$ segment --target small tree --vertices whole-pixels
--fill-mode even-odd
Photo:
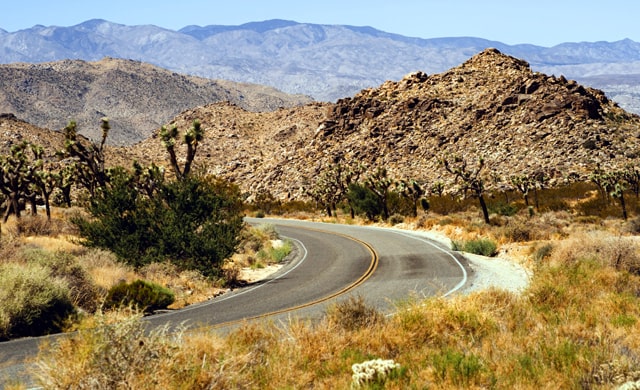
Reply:
[[[425,199],[423,199],[425,192],[417,181],[410,179],[412,180],[402,180],[396,183],[396,188],[400,195],[405,198],[410,200],[412,203],[412,208],[411,212],[413,217],[417,216],[418,203],[425,203],[420,201]]]
[[[104,148],[110,127],[108,118],[102,118],[101,123],[102,137],[100,143],[94,143],[81,140],[77,134],[77,126],[75,121],[71,121],[63,130],[64,136],[64,150],[59,152],[59,156],[65,159],[69,158],[74,161],[75,169],[76,182],[85,187],[93,198],[96,193],[97,189],[106,187],[108,180],[108,173],[105,167],[105,163]]]
[[[513,186],[522,194],[524,200],[527,207],[529,206],[529,198],[528,198],[530,190],[536,185],[530,175],[526,174],[522,174],[520,175],[515,175],[510,177],[510,181]]]
[[[475,168],[468,168],[467,161],[457,156],[449,158],[442,158],[441,162],[444,167],[449,173],[453,174],[460,187],[459,190],[464,195],[471,192],[471,196],[478,199],[483,213],[484,222],[488,224],[490,223],[489,215],[486,203],[484,197],[486,191],[485,182],[482,176],[482,172],[486,165],[483,158],[479,158]]]
[[[185,165],[181,168],[179,165],[175,148],[177,142],[178,134],[177,126],[174,125],[169,128],[163,126],[160,132],[160,136],[163,144],[169,154],[170,163],[178,180],[181,180],[188,176],[191,170],[196,154],[199,143],[204,138],[204,130],[202,129],[200,121],[194,120],[191,128],[184,132],[182,136],[182,141],[187,147]]]
[[[389,178],[386,168],[378,167],[376,171],[365,180],[365,185],[370,191],[374,193],[383,212],[383,216],[385,220],[389,218],[389,211],[387,201],[390,189],[393,184],[393,180]]]

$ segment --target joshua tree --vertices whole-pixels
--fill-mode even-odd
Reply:
[[[133,164],[134,172],[134,179],[137,188],[151,198],[162,186],[165,181],[164,175],[165,171],[163,167],[159,167],[153,163],[149,167],[144,167],[135,160]]]
[[[77,182],[82,185],[87,189],[91,196],[94,196],[97,189],[106,187],[108,180],[108,173],[105,168],[104,146],[110,129],[108,118],[101,118],[102,137],[100,143],[90,143],[86,146],[77,135],[77,127],[76,122],[72,121],[63,129],[65,139],[64,150],[58,154],[63,158],[71,158],[75,163],[75,173]]]
[[[3,221],[6,223],[12,211],[18,219],[21,215],[19,202],[21,198],[21,194],[25,191],[29,184],[26,180],[26,174],[28,162],[26,155],[26,150],[29,144],[26,142],[11,147],[10,154],[5,156],[0,157],[0,191],[7,197],[8,203]]]
[[[440,197],[442,197],[444,193],[445,188],[445,184],[441,181],[438,181],[432,185],[430,189],[431,194],[436,195]]]
[[[350,213],[353,219],[355,212],[353,206],[347,195],[350,185],[357,182],[360,176],[364,170],[364,166],[360,164],[354,166],[338,163],[331,165],[320,174],[313,187],[307,194],[326,209],[328,216],[332,216],[332,211],[338,203],[346,198],[349,203]]]
[[[389,210],[387,202],[389,190],[393,183],[392,179],[388,177],[387,169],[379,167],[376,171],[366,179],[365,183],[366,187],[370,189],[376,196],[380,205],[382,206],[383,216],[385,220],[389,218]]]
[[[447,171],[455,176],[455,180],[460,186],[460,191],[463,195],[470,192],[472,197],[478,198],[482,211],[485,223],[490,224],[488,209],[484,198],[485,190],[485,182],[481,174],[485,165],[484,159],[479,157],[477,166],[474,168],[468,168],[467,161],[458,156],[454,156],[449,158],[442,158],[441,163]]]
[[[180,168],[175,150],[178,134],[178,130],[176,125],[172,125],[170,128],[162,127],[160,132],[160,136],[163,144],[169,154],[171,165],[178,180],[182,180],[188,176],[191,170],[193,161],[195,157],[199,143],[204,138],[204,131],[199,120],[194,120],[191,128],[184,132],[182,139],[183,143],[187,146],[186,160],[183,168]]]
[[[510,177],[510,181],[513,186],[523,195],[523,198],[527,207],[529,206],[529,191],[536,186],[531,176],[527,174],[522,174],[520,175],[515,175]]]
[[[412,216],[415,217],[417,216],[417,207],[418,203],[422,200],[423,207],[429,204],[423,201],[427,201],[423,198],[425,192],[422,188],[417,181],[412,179],[407,181],[403,180],[396,183],[396,187],[399,193],[404,197],[412,201]]]

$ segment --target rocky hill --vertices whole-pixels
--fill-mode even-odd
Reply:
[[[0,113],[13,113],[19,118],[39,126],[55,130],[63,128],[71,120],[77,120],[81,133],[91,138],[100,138],[99,122],[102,117],[109,117],[112,129],[108,142],[118,145],[128,145],[149,137],[153,131],[186,109],[215,102],[230,101],[250,111],[262,111],[294,106],[310,102],[311,98],[299,95],[289,95],[272,88],[259,85],[221,81],[182,75],[148,64],[136,61],[105,58],[96,62],[73,60],[36,64],[19,63],[0,66]]]
[[[452,181],[437,162],[442,156],[455,154],[471,159],[484,157],[495,175],[505,177],[513,174],[543,169],[552,173],[556,182],[571,174],[586,176],[599,164],[605,167],[621,167],[629,163],[637,163],[640,150],[640,118],[623,110],[601,91],[584,87],[573,81],[532,71],[527,62],[503,54],[495,49],[488,49],[469,59],[461,65],[441,74],[412,73],[398,82],[388,82],[332,104],[313,103],[299,108],[283,109],[269,113],[252,113],[229,104],[215,104],[188,110],[172,121],[184,130],[195,119],[200,119],[208,135],[199,152],[199,160],[212,172],[236,181],[245,191],[254,192],[265,188],[281,198],[301,198],[320,172],[333,162],[362,163],[373,169],[378,166],[387,167],[394,178],[412,178],[431,183],[437,180]],[[161,160],[166,157],[156,136],[131,147],[132,158]]]
[[[607,87],[618,77],[640,74],[640,44],[634,41],[565,43],[552,47],[542,47],[528,44],[514,45],[472,37],[422,39],[402,36],[367,27],[340,25],[323,25],[282,20],[270,20],[233,26],[189,26],[177,31],[150,25],[129,26],[102,20],[91,20],[72,26],[38,26],[14,32],[0,33],[0,63],[25,62],[35,63],[76,58],[94,62],[106,56],[144,61],[177,72],[211,78],[269,85],[289,93],[300,93],[312,96],[317,100],[333,102],[340,98],[352,96],[362,89],[377,86],[387,80],[398,80],[408,73],[420,70],[429,74],[442,72],[459,65],[471,56],[489,47],[498,48],[501,52],[527,60],[534,70],[578,80],[585,85],[594,86],[588,77],[597,76],[606,80],[602,87],[608,95],[629,110],[640,106],[639,85],[630,78],[610,91]]]

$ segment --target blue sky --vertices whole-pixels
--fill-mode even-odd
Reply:
[[[627,38],[640,42],[640,1],[634,0],[434,0],[283,0],[279,1],[257,0],[175,0],[171,1],[155,0],[5,0],[0,15],[0,28],[11,32],[37,25],[71,26],[90,19],[99,18],[128,25],[151,24],[172,29],[178,29],[190,24],[203,25],[217,24],[232,25],[277,18],[312,23],[369,26],[385,31],[410,36],[425,38],[471,36],[499,41],[510,44],[527,43],[549,46],[564,42],[599,41],[615,41]]]

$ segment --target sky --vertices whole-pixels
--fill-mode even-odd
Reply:
[[[386,0],[173,0],[4,0],[0,14],[0,28],[12,32],[37,25],[54,26],[71,26],[95,18],[128,25],[150,24],[176,30],[188,25],[234,25],[271,19],[284,19],[304,23],[331,24],[344,24],[358,26],[370,26],[387,32],[422,38],[457,37],[469,36],[488,39],[510,44],[528,43],[548,47],[565,42],[577,42],[616,41],[628,38],[640,43],[640,1],[633,0]]]

